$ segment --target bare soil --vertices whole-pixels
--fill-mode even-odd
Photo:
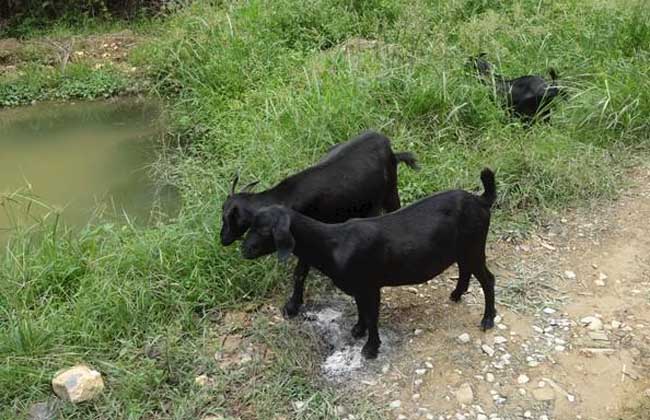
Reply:
[[[489,264],[497,278],[499,320],[495,329],[485,333],[478,328],[483,309],[483,297],[477,282],[473,281],[470,291],[459,304],[450,303],[448,296],[455,284],[455,268],[422,286],[384,289],[381,327],[402,337],[384,344],[379,358],[328,380],[355,389],[386,407],[389,418],[470,419],[585,419],[604,420],[624,418],[623,410],[649,397],[650,336],[650,170],[636,169],[630,176],[634,185],[616,201],[565,213],[525,239],[507,238],[492,241],[489,251]],[[340,325],[350,326],[354,317],[352,302],[341,296],[348,306]],[[472,389],[471,402],[457,392],[465,383]],[[464,344],[457,338],[464,333],[470,334],[470,341]],[[347,340],[340,346],[351,346]]]

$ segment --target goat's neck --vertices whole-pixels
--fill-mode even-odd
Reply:
[[[336,227],[315,220],[305,216],[295,211],[291,211],[291,233],[295,241],[294,254],[299,258],[306,261],[310,265],[315,267],[327,275],[331,275],[336,266],[333,255],[337,247],[337,242],[335,237],[331,232]]]

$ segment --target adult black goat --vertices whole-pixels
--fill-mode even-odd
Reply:
[[[481,53],[478,57],[469,57],[468,66],[472,68],[483,83],[494,87],[495,93],[509,111],[529,124],[537,120],[550,121],[550,105],[556,96],[566,97],[566,90],[557,86],[557,72],[552,68],[548,69],[552,80],[551,84],[547,83],[545,79],[536,75],[527,75],[512,79],[508,79],[494,72],[493,66],[485,59],[486,53]]]
[[[369,337],[361,352],[367,358],[376,358],[380,342],[377,325],[379,314],[381,287],[424,283],[442,272],[455,262],[459,268],[459,280],[450,298],[457,303],[466,291],[472,274],[479,280],[485,299],[485,309],[481,324],[483,331],[493,327],[496,313],[494,301],[494,277],[486,266],[485,247],[490,221],[490,209],[496,198],[495,178],[492,170],[484,169],[481,178],[485,192],[479,196],[460,190],[447,191],[428,197],[398,211],[378,217],[351,220],[338,224],[324,224],[285,207],[276,205],[261,209],[257,214],[242,245],[242,252],[245,258],[256,258],[277,250],[280,260],[284,260],[292,253],[306,263],[315,267],[331,278],[337,287],[355,298],[358,311],[358,321],[351,331],[354,338],[361,338],[368,331]]]
[[[223,205],[221,237],[222,245],[227,246],[243,236],[250,226],[258,210],[263,207],[275,204],[280,204],[324,223],[339,223],[355,217],[367,217],[379,215],[382,209],[388,213],[400,209],[400,199],[397,187],[397,164],[402,161],[412,168],[417,168],[416,158],[411,152],[393,153],[389,139],[383,135],[376,132],[368,131],[357,137],[333,147],[317,164],[287,178],[268,190],[256,193],[249,192],[247,186],[242,192],[236,193],[237,176],[233,182],[230,195]],[[309,271],[309,264],[300,258],[293,274],[294,287],[292,295],[285,304],[282,312],[288,317],[294,317],[303,301],[304,283]]]

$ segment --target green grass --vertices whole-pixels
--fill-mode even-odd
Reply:
[[[138,90],[133,88],[133,84],[142,83],[130,78],[111,66],[107,66],[97,69],[83,63],[78,64],[72,63],[67,66],[64,74],[58,68],[36,64],[23,66],[18,72],[0,76],[0,107],[9,107],[29,104],[36,101],[85,100],[90,100],[115,96],[121,94],[131,93]]]
[[[12,241],[0,261],[0,329],[0,358],[0,412],[9,418],[50,394],[48,383],[56,369],[78,361],[89,362],[107,376],[107,392],[96,403],[65,408],[65,418],[190,418],[216,411],[249,419],[294,416],[290,401],[313,398],[309,414],[301,418],[332,418],[332,406],[350,401],[318,381],[314,341],[290,324],[270,325],[271,316],[258,312],[258,323],[243,332],[282,353],[269,367],[256,366],[255,386],[248,382],[249,374],[221,372],[206,350],[211,330],[223,327],[208,314],[270,300],[278,304],[290,274],[272,258],[243,262],[235,246],[224,250],[217,242],[221,207],[234,173],[241,169],[243,181],[260,180],[262,189],[317,160],[328,147],[371,127],[392,137],[395,150],[413,150],[421,160],[422,172],[400,169],[400,191],[405,204],[443,188],[478,188],[481,167],[496,168],[499,191],[495,229],[537,220],[552,210],[575,206],[586,200],[615,198],[625,169],[647,154],[650,107],[650,19],[641,2],[564,0],[560,2],[476,0],[432,1],[377,0],[369,1],[320,0],[315,2],[254,0],[245,2],[197,2],[150,30],[152,41],[133,52],[132,65],[146,69],[154,91],[168,101],[169,138],[175,152],[159,162],[157,172],[182,189],[184,206],[176,221],[146,229],[108,225],[88,228],[76,235],[53,231],[50,222]],[[572,96],[558,105],[551,124],[526,129],[506,116],[484,86],[463,71],[466,57],[485,50],[506,76],[541,72],[554,65]],[[201,393],[192,385],[195,375],[205,372],[216,375],[219,392]],[[147,359],[144,348],[152,342],[165,343],[164,362]],[[379,415],[362,399],[353,410],[375,419]],[[361,39],[377,41],[372,48],[352,48]],[[25,77],[39,79],[38,71]]]

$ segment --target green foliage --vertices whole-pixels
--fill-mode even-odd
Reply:
[[[170,139],[180,144],[173,156],[156,167],[160,174],[183,189],[184,207],[176,222],[146,229],[107,225],[85,229],[81,234],[52,233],[48,224],[36,229],[42,236],[17,235],[0,261],[0,328],[0,359],[0,405],[8,417],[49,394],[48,382],[57,368],[80,360],[98,366],[108,377],[107,395],[93,405],[66,407],[66,418],[197,418],[209,411],[247,409],[242,418],[268,418],[278,410],[289,417],[289,400],[314,398],[315,404],[309,418],[332,418],[332,402],[341,397],[310,382],[317,356],[289,326],[252,325],[245,334],[259,335],[283,356],[272,365],[249,375],[222,372],[203,348],[216,323],[209,314],[273,296],[290,275],[271,258],[243,262],[236,247],[222,248],[217,241],[221,207],[234,173],[240,168],[244,181],[260,179],[262,189],[316,161],[332,145],[372,127],[392,137],[395,151],[413,150],[421,160],[422,172],[400,168],[400,191],[404,205],[439,190],[458,187],[478,189],[478,174],[484,165],[497,169],[498,197],[495,225],[534,219],[549,210],[576,205],[585,200],[615,197],[624,168],[647,154],[650,107],[650,42],[645,9],[630,7],[627,2],[563,0],[559,2],[454,0],[276,1],[251,0],[243,2],[196,2],[168,19],[133,57],[133,64],[147,69],[155,90],[169,103]],[[507,117],[485,86],[463,70],[466,57],[485,50],[504,75],[543,73],[548,66],[557,67],[570,98],[557,102],[551,123],[527,128]],[[29,70],[17,79],[0,83],[0,98],[10,104],[25,103],[46,91],[79,98],[120,91],[126,83],[108,69],[98,72],[71,67],[67,76]],[[214,372],[220,387],[208,396],[191,387],[195,374]],[[155,342],[164,343],[163,361],[150,360],[143,349]],[[259,375],[256,387],[244,386],[252,375]]]
[[[46,67],[36,65],[28,66],[16,74],[10,74],[4,77],[0,77],[0,106],[6,107],[30,104],[34,101],[84,99],[89,100],[99,98],[105,98],[125,92],[130,83],[137,83],[137,81],[129,81],[122,73],[110,67],[106,67],[99,69],[93,69],[85,64],[71,64],[66,67],[66,72],[62,73],[58,68]]]

